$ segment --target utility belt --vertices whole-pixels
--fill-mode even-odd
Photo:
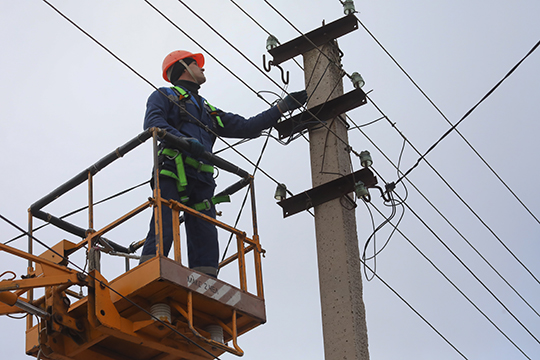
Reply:
[[[183,155],[178,149],[164,148],[158,152],[158,156],[164,156],[171,160],[175,160],[176,170],[176,174],[170,170],[164,169],[160,169],[160,175],[168,176],[176,180],[177,189],[180,195],[180,201],[186,205],[190,198],[187,195],[186,188],[188,183],[185,169],[185,165],[195,168],[199,172],[214,173],[214,167],[211,165],[203,163],[193,158]],[[228,194],[221,196],[215,196],[210,199],[206,199],[199,203],[189,206],[198,211],[209,210],[213,204],[214,205],[224,202],[230,202],[230,198]]]

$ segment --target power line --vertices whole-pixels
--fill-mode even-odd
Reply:
[[[441,270],[436,266],[434,262],[425,255],[404,233],[390,222],[389,222],[404,239],[433,267],[437,270],[437,271],[442,276],[483,316],[493,326],[517,349],[524,355],[527,359],[532,360],[516,343],[514,343],[506,333],[496,325],[494,321],[477,306],[452,280]],[[384,217],[381,211],[371,203],[370,203],[377,211],[380,215]]]
[[[435,211],[444,219],[447,223],[477,254],[501,279],[536,315],[540,317],[540,315],[536,309],[518,292],[500,272],[496,270],[496,269],[456,227],[420,190],[409,178],[405,178],[413,187]],[[361,126],[357,126],[353,119],[349,118],[349,119],[366,139],[374,146],[399,173],[399,166],[396,166],[388,156],[373,141],[365,132],[360,129]],[[386,119],[386,116],[381,117]],[[379,176],[381,175],[377,174]]]
[[[402,296],[394,289],[366,264],[364,260],[360,259],[360,262],[372,272],[375,277],[379,280],[390,290],[411,310],[418,316],[433,330],[448,344],[459,354],[465,359],[467,359],[463,353],[458,350],[456,346],[455,346],[432,324],[413,307],[410,303],[406,301],[404,297]]]
[[[478,214],[474,210],[459,194],[449,183],[436,169],[427,159],[424,159],[425,162],[443,182],[454,194],[469,210],[481,223],[498,241],[511,256],[523,267],[538,284],[540,284],[540,281],[532,272],[511,250],[504,242]],[[397,124],[391,122],[390,120],[371,98],[367,97],[370,101],[375,107],[387,120],[390,124],[411,147],[417,154],[421,154],[419,151],[403,134],[396,125]]]
[[[457,193],[439,173],[430,164],[430,166],[436,173],[469,209],[481,222],[497,239],[503,246],[528,273],[540,284],[540,282],[528,268],[523,263],[504,243],[494,232],[472,209]],[[529,52],[495,87],[456,124],[452,127],[455,129],[460,122],[466,117],[484,100],[523,62],[540,44],[540,41]],[[382,45],[371,33],[370,34],[392,59],[398,66],[441,114],[446,119],[447,119],[442,112],[413,80]],[[384,113],[376,105],[369,97],[368,98],[381,113],[388,120],[391,125],[403,138],[406,141],[415,149],[420,156],[421,154],[407,139],[395,125],[396,124],[391,123]],[[263,0],[282,17],[295,29],[301,34],[303,35],[301,31],[296,28],[291,22],[272,5],[267,0]],[[395,183],[396,184],[408,174],[413,169],[411,169]],[[427,154],[426,152],[418,161],[415,167]],[[369,32],[366,28],[357,17],[357,21]],[[444,137],[446,135],[453,130],[451,128]],[[518,197],[518,201],[525,205]],[[533,217],[535,216],[525,207]],[[439,141],[442,141],[442,137]],[[435,144],[432,148],[437,145]],[[320,49],[318,50],[322,53]]]
[[[229,0],[239,9],[260,28],[266,33],[270,36],[274,36],[266,29],[253,17],[244,9],[233,0]],[[303,70],[303,67],[294,59],[292,60]],[[278,44],[280,44],[279,41],[278,39]]]
[[[70,23],[92,40],[112,56],[128,68],[140,78],[147,83],[153,88],[161,93],[165,96],[168,96],[149,81],[128,64],[120,58],[100,42],[83,29],[46,0],[42,0],[61,16]],[[243,154],[237,150],[231,147],[236,153],[253,166],[256,166],[252,161]],[[278,181],[261,168],[259,168],[260,172],[267,176],[271,180],[277,184],[281,183]],[[226,144],[230,146],[228,142],[221,137],[210,129],[209,129],[216,137]],[[145,0],[149,5],[159,12],[166,18],[164,14],[163,14],[156,8],[152,4]],[[191,116],[195,120],[200,122],[200,120],[196,118],[192,115],[186,111],[187,114]],[[193,41],[198,44],[194,39],[190,38]],[[184,31],[179,28],[179,30]],[[171,22],[173,25],[175,24]]]
[[[420,87],[390,53],[382,44],[364,24],[357,18],[358,22],[389,57],[413,84],[428,101],[447,122],[448,124],[453,125],[447,117],[440,109],[432,100]],[[456,127],[455,131],[471,149],[481,160],[488,168],[492,172],[514,197],[536,221],[536,222],[540,224],[540,221],[534,214],[501,177],[499,175],[470,143]],[[539,45],[537,44],[535,47]]]
[[[149,180],[139,184],[127,189],[121,191],[97,202],[93,203],[93,206],[103,203],[125,194],[140,187],[144,185],[149,184]],[[88,205],[72,211],[66,214],[59,217],[60,220],[78,213],[84,210],[88,209]],[[24,236],[24,234],[15,237],[5,242],[4,245],[6,245]],[[36,228],[32,229],[32,231],[36,231],[41,229],[49,225],[51,223],[46,223]]]
[[[534,335],[508,308],[482,281],[463,261],[458,255],[453,252],[450,248],[420,216],[404,201],[402,202],[417,218],[435,237],[454,257],[482,286],[485,290],[489,292],[492,296],[514,319],[539,345],[540,341]]]
[[[538,41],[533,47],[512,69],[487,93],[468,111],[467,111],[463,117],[446,132],[424,153],[420,157],[414,165],[408,170],[404,174],[404,175],[397,180],[396,183],[397,184],[413,170],[417,167],[422,160],[445,138],[453,131],[455,130],[460,123],[464,120],[486,99],[517,69],[525,59],[531,55],[540,45],[540,41]]]

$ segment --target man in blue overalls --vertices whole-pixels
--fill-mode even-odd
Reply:
[[[214,195],[215,184],[213,176],[213,167],[198,157],[205,151],[210,153],[217,136],[239,138],[254,138],[259,136],[261,131],[275,125],[284,112],[299,108],[306,102],[307,96],[305,90],[288,95],[276,105],[265,111],[248,119],[236,114],[225,112],[215,108],[199,95],[198,90],[206,80],[204,73],[204,58],[202,54],[180,50],[171,52],[164,60],[162,67],[164,79],[174,85],[172,88],[161,88],[151,94],[148,100],[143,129],[158,127],[174,135],[185,138],[191,144],[191,152],[179,152],[162,141],[159,159],[161,196],[166,199],[172,199],[193,207],[200,204],[206,205],[200,212],[214,218],[216,214],[215,207],[211,200]],[[184,214],[187,239],[189,268],[217,277],[219,254],[217,231],[214,225],[192,215]],[[164,255],[167,256],[172,245],[172,213],[169,207],[162,206]],[[155,224],[153,215],[141,258],[141,263],[155,256],[156,252]]]

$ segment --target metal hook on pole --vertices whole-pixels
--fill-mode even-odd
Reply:
[[[281,72],[281,76],[282,82],[286,85],[290,84],[289,83],[289,71],[285,72],[283,68],[277,64],[274,64],[272,60],[266,61],[266,57],[264,53],[263,55],[263,66],[266,72],[270,72],[271,70],[271,66],[274,66],[278,68]]]

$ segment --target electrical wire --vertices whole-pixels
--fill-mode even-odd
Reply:
[[[524,60],[530,56],[540,45],[540,41],[538,41],[533,47],[512,69],[490,90],[468,111],[463,116],[463,117],[440,137],[424,154],[422,154],[415,164],[400,177],[395,183],[398,183],[420,164],[420,162],[445,138],[452,132],[456,129],[458,125],[462,122],[483,102],[514,72],[521,64]]]
[[[113,199],[117,197],[125,194],[142,186],[150,183],[150,179],[139,184],[127,189],[121,191],[113,195],[92,204],[95,206]],[[86,206],[79,208],[59,217],[59,219],[63,219],[78,213],[85,210],[89,207],[87,204]],[[6,245],[20,238],[24,237],[24,233],[20,235],[15,237],[5,242],[4,245]],[[32,231],[36,231],[41,229],[49,225],[51,223],[46,223],[36,228],[32,229]]]
[[[443,219],[462,239],[494,272],[527,306],[538,316],[540,317],[540,314],[509,282],[480,252],[456,227],[422,192],[416,186],[409,178],[406,178],[407,181],[422,197]],[[373,142],[371,138],[360,129],[359,130],[364,136],[385,158],[399,173],[399,166],[396,166],[386,154]],[[382,178],[379,174],[377,175]],[[407,197],[405,195],[405,200]],[[354,122],[355,122],[351,119],[350,120]]]
[[[239,5],[233,0],[229,0],[239,9],[260,28],[266,33],[270,36],[274,36],[267,30],[257,21],[246,11]],[[291,59],[300,67],[303,71],[303,67],[295,60],[297,59]],[[279,45],[281,45],[280,44],[279,40],[276,39]]]
[[[402,211],[400,218],[383,245],[379,250],[377,250],[376,243],[376,234],[395,217],[397,211],[396,207],[398,205],[392,197],[390,197],[390,202],[392,210],[390,216],[385,218],[383,222],[378,226],[374,229],[372,233],[365,243],[363,250],[362,257],[363,262],[366,263],[370,260],[374,260],[374,269],[372,272],[372,276],[368,275],[366,266],[364,266],[364,273],[366,280],[371,281],[375,275],[374,270],[376,273],[376,259],[379,254],[384,250],[389,243],[396,229],[402,221],[404,214],[404,208]],[[371,239],[373,239],[373,255],[367,257],[366,255]],[[367,204],[369,202],[364,201],[369,212],[373,223],[373,216],[371,210]],[[404,205],[400,204],[403,208]]]
[[[50,3],[46,0],[42,0],[62,17],[74,26],[93,41],[134,73],[145,82],[149,84],[153,88],[165,96],[168,96],[139,73],[100,42],[92,36]],[[250,164],[255,167],[254,163],[242,153],[232,147],[230,148],[234,151]],[[261,168],[259,169],[264,175],[277,184],[281,183]],[[175,26],[175,24],[149,2],[146,0],[144,1],[153,8]],[[210,129],[207,130],[210,132],[227,145],[230,146],[228,142]],[[196,121],[199,123],[201,121],[188,112],[183,110]],[[212,56],[216,61],[226,68],[219,60]],[[190,39],[200,46],[191,36]],[[177,27],[180,31],[184,31],[181,28]],[[184,34],[189,37],[187,33]],[[207,52],[210,56],[211,53]],[[252,90],[256,93],[258,92]],[[174,103],[178,106],[180,105]]]
[[[191,343],[212,357],[212,359],[219,359],[219,358],[191,339],[166,322],[163,321],[153,315],[137,303],[121,294],[110,286],[102,282],[73,262],[66,257],[60,254],[52,248],[38,239],[34,236],[23,229],[7,218],[0,214],[0,218],[9,224],[47,249],[77,269],[83,274],[94,280],[96,282],[105,287],[143,312],[148,315],[153,319],[174,332],[190,343]]]
[[[389,57],[419,91],[445,120],[446,120],[448,124],[453,125],[448,118],[432,100],[420,87],[407,72],[390,53],[374,35],[357,16],[357,21]],[[534,214],[501,177],[489,164],[472,145],[456,127],[455,131],[471,149],[497,178],[503,185],[534,219],[540,224],[540,220]]]
[[[294,28],[303,35],[291,22],[287,19],[274,7],[267,1],[265,0],[266,3],[271,7],[279,14]],[[406,138],[398,131],[402,136],[404,139],[404,141],[401,153],[400,152],[399,162],[401,162],[401,157],[403,153]],[[398,177],[399,175],[399,165],[397,168],[398,172]],[[392,125],[395,129],[395,124],[393,124]],[[321,54],[323,52],[319,50]],[[523,265],[519,260],[517,261],[519,262]],[[384,115],[383,118],[385,117]],[[406,191],[406,186],[405,189]],[[504,244],[503,245],[506,247]]]
[[[504,242],[474,210],[459,194],[449,183],[436,169],[427,159],[424,159],[425,162],[443,182],[454,194],[469,210],[481,223],[498,241],[509,254],[519,263],[521,267],[525,269],[534,280],[540,285],[540,281],[532,272],[511,250]],[[384,113],[380,108],[372,99],[368,97],[370,101],[379,112],[386,118],[389,123],[398,133],[411,147],[417,154],[421,154],[419,150],[415,147],[399,129],[396,125],[396,123],[392,123],[389,118]],[[406,178],[403,175],[402,178]],[[360,128],[359,131],[362,132]]]
[[[478,312],[497,330],[518,350],[528,359],[533,360],[499,327],[497,326],[494,321],[473,302],[447,275],[435,265],[435,263],[424,254],[397,226],[394,226],[390,221],[390,223],[403,238],[439,273],[449,284],[453,286],[455,290],[463,296]],[[370,203],[373,208],[376,209],[379,214],[384,217],[384,215],[377,207]]]
[[[434,331],[449,345],[460,355],[465,359],[468,359],[463,353],[458,350],[456,346],[455,346],[438,330],[423,316],[408,302],[407,302],[403,296],[402,296],[385,281],[376,273],[375,269],[371,269],[361,258],[360,262],[372,272],[374,277],[375,277],[380,281],[404,303],[411,310],[419,317]]]
[[[540,283],[534,275],[525,265],[522,261],[517,258],[517,257],[504,243],[489,227],[472,209],[469,205],[465,203],[463,199],[450,187],[452,190],[458,197],[475,215],[482,223],[483,225],[487,227],[490,231],[497,239],[503,246],[514,258],[536,281]],[[460,122],[478,106],[480,102],[481,102],[488,96],[513,72],[525,59],[527,57],[537,48],[540,42],[539,41],[531,50],[497,85],[472,109],[464,116]],[[402,70],[419,89],[428,99],[438,109],[434,103],[427,96],[416,84],[414,81],[395,60],[393,57],[391,57]],[[294,28],[303,35],[291,22],[287,19],[274,7],[266,0],[263,0],[279,14]],[[393,124],[389,121],[390,123],[403,138],[404,140],[408,142],[407,138],[396,128],[395,124]],[[376,106],[384,117],[386,117],[382,111]],[[370,32],[370,35],[382,46],[374,37]],[[439,175],[448,186],[450,185]],[[357,19],[360,24],[365,28],[365,26]],[[452,127],[455,128],[459,123],[459,122]],[[369,101],[373,103],[373,101],[368,97]],[[520,201],[524,205],[522,201],[518,197],[518,201]],[[406,174],[399,178],[402,179]],[[427,153],[422,156],[425,157]],[[388,52],[386,53],[391,56]],[[369,32],[369,30],[365,29]],[[434,171],[435,169],[432,167]],[[533,216],[533,214],[529,211]],[[535,312],[537,311],[533,309]],[[385,50],[383,46],[384,51]],[[399,172],[399,166],[398,169]]]
[[[420,216],[405,202],[401,199],[402,202],[407,208],[432,234],[455,258],[471,275],[474,279],[478,281],[482,286],[505,310],[539,345],[540,342],[532,332],[518,319],[516,315],[512,313],[508,307],[487,287],[484,283],[463,261],[458,255],[453,252],[450,248]]]
[[[257,166],[254,170],[252,174],[253,178],[254,177],[262,158],[267,146],[270,136],[267,136],[266,140],[265,141],[261,150],[261,152],[257,161]],[[234,227],[236,228],[237,225],[239,221],[245,205],[246,204],[249,193],[249,189],[247,189],[244,198],[239,212],[235,221]],[[228,240],[226,247],[224,250],[221,261],[223,262],[224,261],[231,243],[233,238],[233,234],[231,233]],[[218,275],[219,273],[219,268],[218,270]]]

